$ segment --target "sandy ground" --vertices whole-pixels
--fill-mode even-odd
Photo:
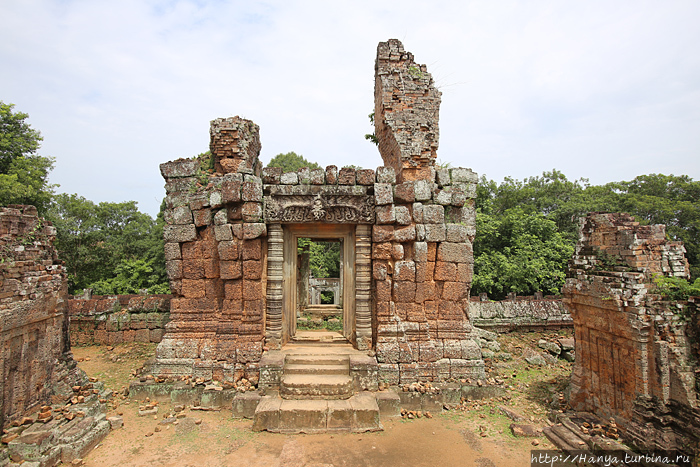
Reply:
[[[433,418],[383,420],[384,432],[349,434],[288,435],[251,432],[251,420],[233,420],[230,409],[217,412],[194,411],[186,407],[177,423],[161,424],[162,420],[174,410],[170,404],[160,403],[158,415],[138,417],[138,408],[145,402],[116,397],[107,416],[121,414],[125,427],[113,431],[84,460],[86,466],[227,466],[231,465],[260,466],[305,466],[309,467],[344,466],[476,466],[530,466],[530,450],[553,448],[543,435],[538,438],[515,438],[508,428],[512,421],[500,413],[498,406],[505,406],[525,416],[533,426],[542,427],[546,422],[547,404],[557,396],[570,372],[571,366],[564,362],[544,368],[530,368],[519,357],[510,362],[493,364],[489,367],[491,376],[507,378],[508,397],[467,403],[461,410],[444,411]],[[74,347],[73,352],[82,369],[117,391],[128,385],[132,370],[140,366],[153,352],[154,346],[146,344],[125,344],[114,347],[106,346]],[[529,333],[521,335],[509,334],[502,339],[503,350],[512,352],[514,357],[520,356],[524,347],[534,347],[542,334]]]

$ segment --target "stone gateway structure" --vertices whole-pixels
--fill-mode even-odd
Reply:
[[[278,168],[262,168],[258,158],[261,146],[258,125],[237,116],[211,121],[211,160],[182,159],[160,165],[166,184],[166,260],[172,290],[171,317],[151,370],[154,375],[187,376],[231,382],[242,380],[276,388],[281,383],[268,370],[268,358],[299,339],[296,327],[297,295],[297,239],[303,237],[341,242],[342,297],[343,337],[353,350],[369,355],[373,388],[378,381],[393,384],[485,376],[479,345],[472,339],[468,311],[473,265],[472,243],[475,232],[474,200],[478,176],[469,169],[436,167],[440,94],[425,66],[418,64],[396,39],[378,45],[375,73],[375,126],[384,165],[376,170],[334,167],[285,173]]]

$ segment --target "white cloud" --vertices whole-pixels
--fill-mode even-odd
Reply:
[[[285,2],[143,1],[129,0],[121,2],[28,0],[0,4],[4,25],[0,33],[0,99],[30,114],[30,123],[45,136],[42,153],[58,158],[51,180],[94,201],[138,200],[142,209],[154,215],[164,194],[157,164],[179,157],[194,155],[207,149],[209,119],[239,114],[260,124],[265,162],[278,153],[293,150],[323,164],[377,166],[382,164],[376,149],[362,138],[371,129],[366,116],[373,109],[373,69],[376,43],[395,36],[430,70],[442,90],[440,158],[501,180],[507,174],[521,179],[556,167],[571,178],[588,177],[594,183],[626,179],[645,173],[684,173],[700,179],[700,59],[694,49],[700,40],[697,22],[700,5],[695,1],[641,2],[478,1],[460,2],[342,2],[296,1]]]

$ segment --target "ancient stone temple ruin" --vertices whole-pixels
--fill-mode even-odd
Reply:
[[[261,147],[258,125],[241,117],[221,118],[211,121],[210,166],[200,159],[182,159],[160,165],[166,184],[166,262],[172,290],[171,318],[150,372],[163,376],[182,376],[234,383],[244,380],[264,388],[296,392],[286,372],[291,365],[287,349],[299,344],[301,334],[296,328],[298,293],[297,238],[339,240],[342,254],[341,296],[343,329],[340,337],[347,350],[352,390],[341,396],[328,394],[329,398],[345,398],[361,389],[376,389],[378,385],[484,376],[480,347],[473,341],[467,312],[473,265],[472,242],[475,232],[474,200],[478,176],[468,168],[437,168],[439,92],[425,66],[417,64],[398,40],[391,40],[378,46],[375,70],[375,126],[384,166],[375,169],[335,168],[282,173],[280,168],[262,168],[258,158]],[[344,353],[328,344],[322,352]]]
[[[12,205],[0,209],[0,315],[2,323],[2,357],[0,361],[0,423],[3,429],[3,448],[0,452],[0,464],[30,462],[37,462],[31,465],[53,466],[62,461],[66,463],[81,457],[94,447],[110,431],[110,423],[103,414],[106,394],[99,383],[92,384],[72,358],[68,333],[69,321],[67,310],[67,285],[64,268],[53,246],[55,229],[37,216],[37,210],[34,206]]]
[[[584,219],[576,251],[571,261],[564,289],[564,301],[574,321],[576,344],[576,358],[571,383],[570,404],[574,410],[594,413],[607,423],[611,418],[621,430],[622,438],[639,448],[657,450],[672,449],[692,453],[700,447],[700,413],[697,396],[697,375],[700,371],[699,362],[697,303],[693,302],[670,302],[656,292],[655,276],[689,278],[689,271],[682,243],[667,241],[664,225],[639,225],[630,215],[593,213]],[[553,438],[561,448],[567,446],[563,424]],[[574,432],[578,427],[568,425]]]

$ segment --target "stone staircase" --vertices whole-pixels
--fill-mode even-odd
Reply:
[[[353,383],[350,373],[349,357],[347,355],[293,354],[286,356],[283,374],[280,386],[280,396],[285,399],[349,399],[353,394]]]
[[[260,399],[253,417],[253,430],[286,433],[313,433],[343,431],[348,432],[382,431],[379,409],[375,395],[371,390],[376,389],[376,360],[356,351],[346,344],[322,345],[292,344],[284,351],[268,352],[261,362],[261,386],[267,388],[266,395]]]

